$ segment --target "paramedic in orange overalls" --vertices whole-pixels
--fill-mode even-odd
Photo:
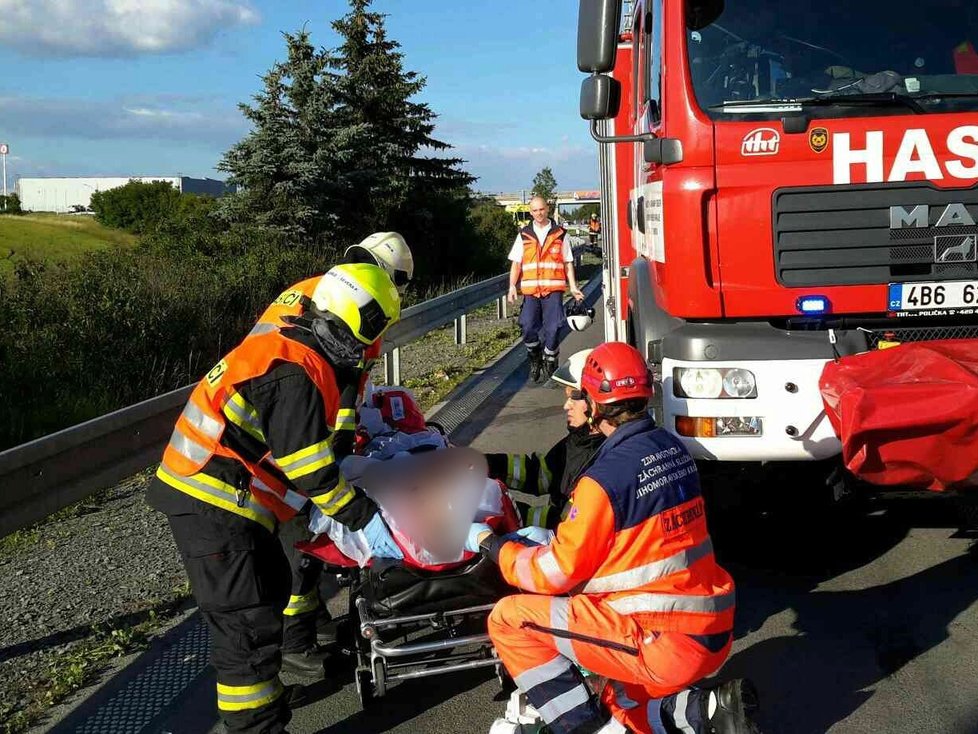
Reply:
[[[548,546],[530,545],[496,536],[476,524],[472,530],[483,552],[497,561],[506,581],[531,593],[505,597],[494,607],[488,622],[489,634],[506,669],[553,733],[634,732],[716,732],[726,734],[757,732],[744,711],[755,703],[755,695],[746,681],[732,681],[713,691],[686,689],[719,669],[731,650],[735,600],[733,579],[714,559],[695,462],[677,437],[656,426],[645,408],[654,391],[645,360],[636,349],[613,341],[596,347],[585,363],[581,384],[592,422],[607,438],[588,467],[584,469],[571,494],[572,508]],[[593,697],[579,668],[609,679],[598,701]],[[600,703],[613,714],[610,722]]]

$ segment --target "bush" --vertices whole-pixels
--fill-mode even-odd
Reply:
[[[493,274],[503,271],[517,232],[510,214],[493,199],[484,199],[475,203],[469,212],[469,219],[479,238],[485,258],[485,269]]]
[[[225,233],[220,245],[235,257],[217,257],[186,251],[174,256],[152,248],[95,252],[62,264],[45,265],[32,261],[21,262],[0,293],[0,315],[6,327],[0,331],[0,450],[193,382],[247,333],[259,313],[286,286],[327,269],[332,263],[332,252],[317,253],[286,247],[273,236],[234,231]]]
[[[131,181],[125,185],[104,191],[96,191],[91,198],[91,207],[98,221],[102,224],[140,234],[150,231],[160,223],[174,214],[180,205],[181,194],[168,182],[156,181],[149,183]]]
[[[7,214],[18,215],[23,214],[19,197],[17,193],[12,193],[5,197],[0,194],[0,213]]]

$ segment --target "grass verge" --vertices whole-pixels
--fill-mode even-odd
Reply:
[[[120,246],[130,246],[137,240],[133,234],[103,226],[89,216],[77,216],[46,214],[32,214],[20,216],[6,215],[0,216],[0,276],[13,271],[16,262],[26,257],[43,261],[54,261],[63,260],[83,252]]]

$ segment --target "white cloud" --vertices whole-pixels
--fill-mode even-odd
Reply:
[[[95,56],[110,57],[179,52],[203,46],[221,31],[237,26],[257,23],[260,17],[248,0],[0,0],[0,45],[6,45],[32,56]]]
[[[182,102],[172,97],[158,101],[144,94],[137,101],[128,99],[100,101],[96,100],[11,97],[0,97],[0,135],[12,138],[19,136],[37,138],[108,140],[166,140],[229,146],[242,137],[249,127],[237,109],[204,102]]]
[[[568,143],[553,147],[524,146],[459,145],[450,153],[466,160],[465,169],[479,178],[475,185],[478,191],[512,191],[529,188],[536,173],[548,166],[552,169],[560,189],[596,189],[599,178],[597,159],[597,146],[576,145]]]

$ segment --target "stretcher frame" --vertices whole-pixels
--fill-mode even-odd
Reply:
[[[492,667],[501,686],[506,685],[506,674],[487,633],[463,634],[459,632],[477,625],[485,630],[485,622],[495,603],[441,610],[434,612],[393,616],[380,616],[372,613],[368,599],[357,592],[362,572],[358,569],[332,567],[330,571],[337,571],[345,577],[343,585],[349,586],[349,629],[355,639],[342,641],[349,644],[356,663],[354,681],[361,708],[367,710],[379,699],[386,695],[391,684],[401,681]],[[423,639],[408,639],[409,635],[423,633]]]

